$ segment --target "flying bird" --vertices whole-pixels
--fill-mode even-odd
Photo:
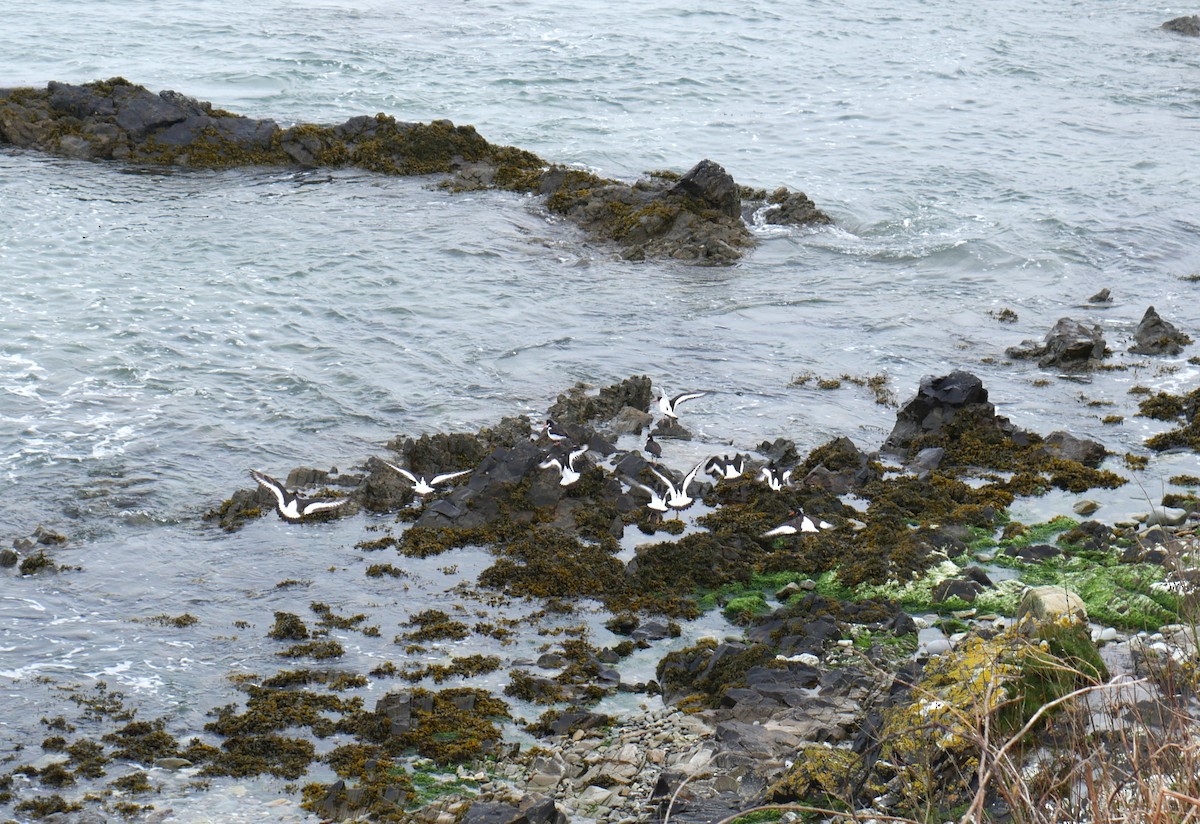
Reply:
[[[473,470],[464,470],[436,475],[431,478],[416,475],[405,469],[381,459],[382,463],[408,480],[412,486],[412,491],[417,495],[422,497],[431,494],[436,491],[437,486],[460,476],[470,473]]]
[[[647,505],[649,509],[657,513],[661,514],[666,512],[668,508],[665,497],[652,487],[642,484],[627,477],[624,478],[632,487],[636,487],[649,495],[650,499]]]
[[[683,402],[701,397],[708,393],[704,392],[681,393],[669,399],[665,391],[658,401],[658,405],[659,409],[664,416],[673,420],[678,418],[677,406]]]
[[[791,518],[781,525],[763,533],[763,537],[773,537],[803,533],[815,533],[821,530],[832,528],[832,524],[820,519],[814,520],[800,511],[794,511]]]
[[[539,464],[539,468],[544,469],[554,468],[560,471],[560,486],[569,486],[580,480],[581,474],[575,467],[576,460],[588,451],[588,445],[570,452],[565,465],[558,457],[550,457]]]
[[[688,489],[703,465],[704,461],[700,461],[686,476],[677,488],[672,481],[650,466],[650,471],[663,483],[666,489],[665,497],[666,505],[673,510],[681,511],[690,507],[695,503],[695,499],[688,493]]]
[[[740,455],[735,455],[732,459],[727,456],[711,457],[705,466],[705,471],[710,475],[718,480],[732,480],[741,476],[745,470],[745,458]]]
[[[276,499],[276,509],[281,518],[289,522],[299,522],[305,517],[315,512],[339,507],[349,502],[346,498],[336,500],[326,499],[310,499],[302,497],[288,490],[276,479],[255,470],[250,470],[250,474],[260,486],[271,491]]]

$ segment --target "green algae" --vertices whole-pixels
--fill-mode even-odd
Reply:
[[[102,736],[103,741],[113,746],[111,759],[128,760],[143,763],[151,763],[160,758],[179,756],[178,746],[175,738],[165,731],[165,723],[161,718],[153,721],[134,721],[111,733]]]
[[[319,660],[341,657],[345,651],[343,646],[338,641],[325,639],[327,640],[316,640],[290,646],[286,649],[275,653],[278,656],[288,658],[309,657]]]
[[[448,614],[440,610],[428,609],[414,615],[403,625],[416,628],[397,637],[396,642],[406,641],[411,642],[423,642],[441,640],[460,640],[465,638],[470,634],[467,624],[456,620],[452,620]]]
[[[309,638],[309,632],[303,621],[296,614],[285,612],[274,612],[275,623],[267,633],[269,637],[278,640],[305,640]]]
[[[526,534],[498,548],[501,556],[479,575],[478,582],[480,586],[497,589],[517,597],[557,598],[587,596],[603,598],[623,590],[625,582],[624,565],[613,556],[619,546],[611,537],[598,543],[582,542],[561,529],[535,526]]]
[[[398,674],[406,680],[414,682],[431,677],[435,683],[440,684],[448,679],[458,677],[468,677],[493,672],[501,667],[500,657],[478,654],[451,658],[450,664],[432,664],[407,670]]]
[[[802,746],[797,752],[788,770],[767,789],[767,798],[776,802],[794,800],[823,804],[839,804],[851,796],[853,787],[864,777],[866,771],[862,755],[850,749],[821,745]]]

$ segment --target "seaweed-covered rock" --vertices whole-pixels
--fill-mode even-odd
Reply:
[[[426,124],[403,122],[385,114],[355,116],[338,125],[299,124],[283,129],[274,120],[245,118],[170,90],[156,93],[119,77],[80,85],[52,82],[45,89],[25,88],[0,89],[0,142],[81,159],[106,159],[201,168],[223,168],[249,165],[354,166],[385,174],[404,175],[445,174],[443,185],[454,190],[499,189],[544,195],[548,210],[577,222],[595,239],[615,242],[626,259],[668,258],[699,263],[723,264],[735,261],[756,242],[740,215],[745,192],[720,165],[706,158],[682,176],[660,172],[632,185],[549,163],[530,152],[489,143],[473,127],[440,120]],[[825,223],[830,220],[802,193],[780,189],[771,195],[770,222]],[[753,199],[766,201],[766,192],[752,192]]]
[[[1175,355],[1180,353],[1185,346],[1193,342],[1191,337],[1181,332],[1171,323],[1161,318],[1153,306],[1149,306],[1134,332],[1135,344],[1129,348],[1130,353],[1149,355]]]
[[[1200,16],[1194,15],[1183,16],[1169,20],[1162,24],[1161,28],[1171,32],[1194,37],[1200,37]]]
[[[1037,358],[1039,366],[1043,368],[1083,369],[1092,367],[1104,357],[1106,346],[1102,331],[1098,325],[1089,326],[1069,318],[1061,318],[1047,334],[1041,344],[1031,341],[1025,341],[1021,345],[1007,348],[1006,353],[1010,358],[1021,359]]]
[[[767,224],[786,225],[823,225],[832,223],[832,219],[817,207],[813,201],[803,192],[791,191],[783,186],[770,194],[767,199],[768,207],[764,210],[763,219]]]
[[[938,433],[960,414],[991,422],[1003,432],[1014,432],[1015,428],[1006,419],[995,415],[995,408],[988,400],[988,393],[978,377],[965,371],[957,370],[940,377],[929,376],[922,380],[916,396],[901,408],[892,431],[882,446],[882,451],[908,458],[911,448],[918,438]]]

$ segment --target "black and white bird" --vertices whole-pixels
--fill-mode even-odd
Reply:
[[[740,455],[735,455],[732,459],[727,456],[711,457],[705,466],[705,471],[711,476],[718,480],[732,480],[740,477],[745,472],[745,458]]]
[[[700,392],[682,393],[670,398],[664,392],[658,401],[658,406],[660,411],[665,417],[673,420],[678,418],[677,407],[683,402],[705,396],[707,392]]]
[[[555,443],[559,443],[570,438],[567,432],[560,427],[552,418],[547,418],[541,429],[548,439]]]
[[[625,479],[631,486],[641,490],[647,494],[650,499],[646,507],[658,514],[662,514],[666,512],[668,508],[665,496],[655,489],[626,477]]]
[[[417,475],[403,468],[381,459],[382,463],[408,480],[414,493],[419,496],[423,497],[437,491],[438,486],[463,475],[468,474],[473,470],[464,470],[447,473],[439,474],[429,478],[423,475]]]
[[[764,466],[760,471],[758,479],[768,485],[772,490],[777,491],[790,484],[793,470],[789,469],[780,474],[774,466]]]
[[[773,537],[798,534],[799,533],[815,533],[825,529],[831,529],[833,525],[819,518],[815,520],[800,511],[794,511],[791,518],[781,525],[763,533],[763,537]]]
[[[259,485],[272,492],[276,500],[276,509],[281,518],[289,522],[300,522],[303,518],[316,512],[340,507],[348,503],[350,499],[308,499],[288,490],[278,480],[255,470],[250,470],[250,474]]]
[[[581,476],[575,465],[577,459],[588,451],[589,446],[585,445],[570,452],[565,463],[557,457],[550,457],[539,464],[539,468],[544,469],[556,468],[560,473],[559,486],[570,486],[579,480]]]
[[[656,441],[655,441],[652,433],[648,433],[644,447],[644,451],[648,454],[656,458],[661,458],[662,454],[662,449],[660,444]]]
[[[689,494],[688,489],[703,465],[704,461],[700,461],[686,476],[677,488],[672,481],[650,466],[650,471],[664,484],[666,492],[664,496],[667,507],[677,511],[685,510],[695,503],[695,499]]]

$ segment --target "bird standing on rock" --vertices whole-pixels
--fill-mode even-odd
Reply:
[[[656,458],[661,458],[662,454],[662,449],[660,444],[656,441],[655,441],[652,433],[648,433],[644,449],[645,452]]]
[[[252,469],[249,473],[260,486],[272,492],[275,498],[277,512],[285,521],[296,523],[301,521],[304,517],[316,512],[340,507],[348,503],[350,499],[310,499],[302,497],[288,490],[277,479]]]

